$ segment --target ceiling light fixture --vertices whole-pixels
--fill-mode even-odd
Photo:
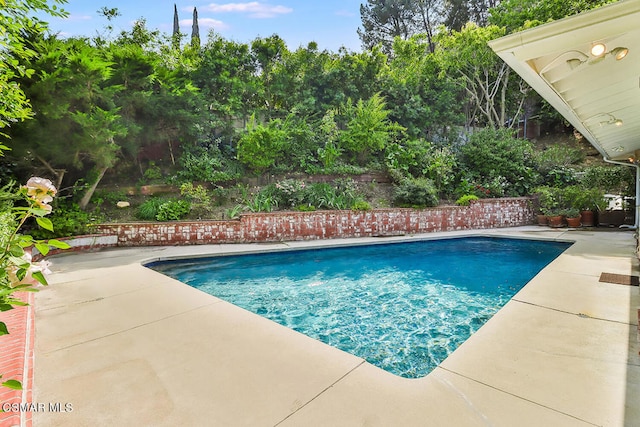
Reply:
[[[606,46],[602,43],[595,43],[591,48],[591,54],[596,57],[600,57],[606,53]]]
[[[613,114],[607,113],[603,113],[602,116],[608,116],[610,120],[600,122],[599,124],[601,127],[607,125],[614,125],[618,127],[622,126],[624,124],[623,120],[617,118],[612,115]]]
[[[624,59],[627,55],[629,51],[629,49],[625,47],[616,47],[609,53],[614,56],[616,60],[620,60]]]

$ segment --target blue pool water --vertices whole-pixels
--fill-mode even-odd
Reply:
[[[534,276],[568,247],[569,243],[497,238],[474,237],[397,243],[247,255],[222,256],[202,259],[156,262],[147,266],[201,290],[314,338],[360,357],[377,366],[402,377],[415,378],[425,376],[489,319]]]

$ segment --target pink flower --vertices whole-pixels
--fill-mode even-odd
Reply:
[[[8,276],[10,281],[13,286],[28,284],[29,285],[37,285],[41,283],[32,275],[38,271],[44,275],[51,274],[49,267],[51,263],[45,260],[39,262],[33,263],[31,254],[29,252],[25,252],[21,259],[23,259],[30,264],[23,279],[19,280],[17,274],[19,267],[15,265],[10,265],[7,270]]]
[[[38,177],[31,177],[22,188],[26,190],[27,196],[35,202],[38,207],[46,211],[46,213],[51,213],[52,208],[49,204],[53,199],[57,192],[57,190],[50,180]]]

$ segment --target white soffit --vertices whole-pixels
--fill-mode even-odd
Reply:
[[[640,0],[623,0],[606,6],[494,40],[489,43],[492,49],[535,90],[555,108],[608,159],[622,160],[634,156],[640,148]],[[591,53],[591,47],[602,42],[606,47],[606,53],[598,58]],[[616,54],[627,48],[629,53],[622,59],[616,59]]]

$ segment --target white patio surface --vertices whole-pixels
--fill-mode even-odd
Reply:
[[[36,295],[36,318],[34,402],[72,404],[72,412],[35,412],[34,426],[489,426],[640,426],[640,346],[638,342],[639,287],[598,282],[601,272],[639,275],[633,232],[604,230],[572,231],[535,227],[520,227],[459,233],[439,233],[399,238],[357,239],[286,243],[111,249],[92,253],[66,254],[51,258],[54,272],[47,287]],[[143,260],[249,251],[259,251],[399,240],[410,240],[467,234],[575,240],[575,244],[535,277],[504,308],[429,375],[420,379],[402,379],[371,365],[359,357],[338,350],[141,266]]]

